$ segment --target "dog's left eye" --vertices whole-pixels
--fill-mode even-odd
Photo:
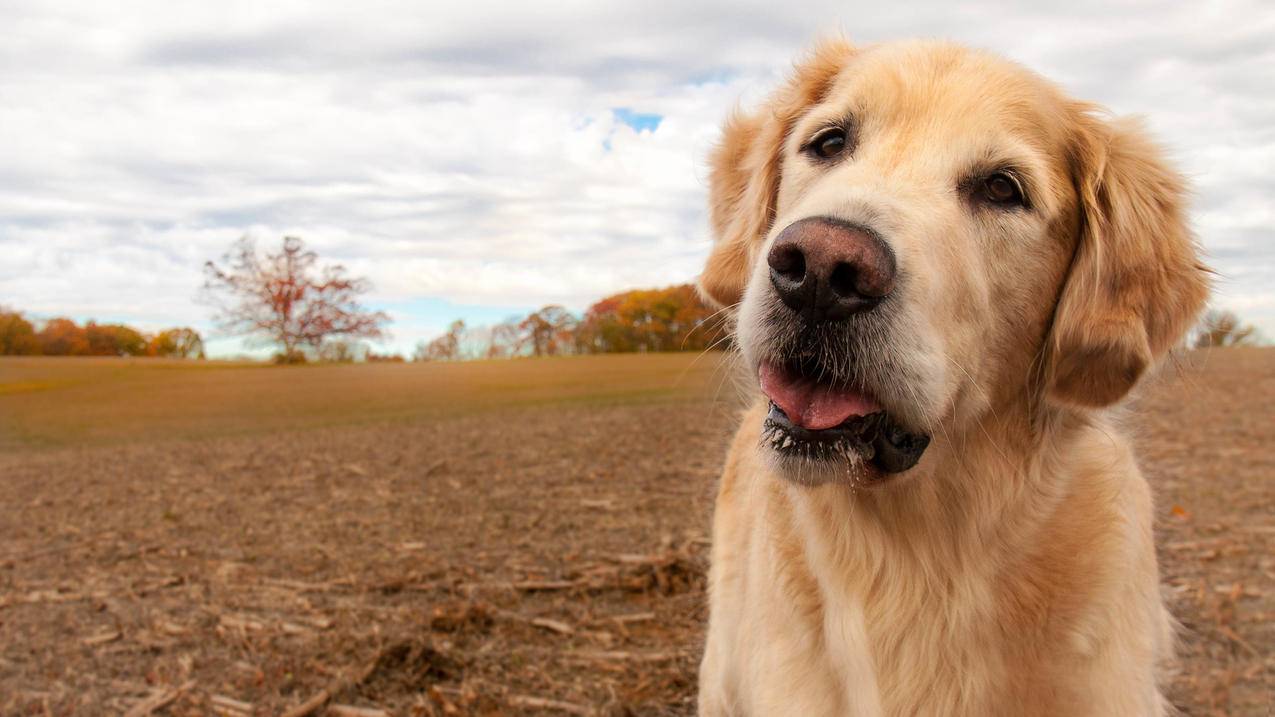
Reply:
[[[1013,175],[1006,172],[996,172],[983,179],[980,186],[980,192],[985,199],[995,204],[1008,206],[1017,205],[1026,206],[1026,201],[1021,184]]]
[[[807,146],[807,151],[822,159],[830,159],[840,154],[846,149],[847,137],[845,130],[840,128],[830,128],[816,135]]]

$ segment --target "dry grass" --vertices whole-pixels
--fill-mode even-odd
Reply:
[[[693,362],[690,356],[634,356],[457,365],[277,368],[104,360],[0,360],[0,714],[300,714],[689,714],[704,614],[703,569],[712,486],[734,420],[733,393],[716,355]],[[1139,402],[1140,449],[1159,496],[1160,541],[1167,593],[1183,625],[1183,665],[1172,696],[1190,714],[1267,715],[1275,667],[1275,564],[1269,503],[1275,468],[1275,351],[1236,349],[1195,354],[1180,379],[1169,375]]]
[[[119,358],[0,358],[0,451],[206,438],[380,422],[410,422],[454,417],[482,410],[570,404],[631,404],[671,400],[699,400],[720,388],[717,357],[711,354],[700,360],[680,354],[628,354],[541,360],[485,361],[462,363],[327,365],[280,367],[265,364]]]

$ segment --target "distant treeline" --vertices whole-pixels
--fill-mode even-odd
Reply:
[[[202,338],[194,329],[183,327],[165,330],[152,335],[122,324],[101,324],[91,321],[82,326],[67,318],[56,318],[43,322],[39,327],[18,311],[0,308],[0,355],[91,356],[144,356],[194,358],[205,358]]]
[[[632,290],[603,298],[579,316],[556,304],[492,325],[470,326],[461,320],[454,321],[443,335],[418,345],[412,358],[418,361],[445,361],[532,356],[640,352],[693,351],[727,347],[730,340],[727,314],[705,305],[692,285],[686,284],[659,289]],[[93,356],[137,356],[205,358],[202,336],[192,328],[177,327],[150,335],[123,324],[102,324],[91,321],[82,326],[64,317],[33,323],[20,312],[0,307],[0,355]],[[1252,325],[1243,323],[1233,312],[1213,309],[1204,314],[1187,343],[1195,348],[1254,345],[1267,343]],[[377,354],[362,340],[331,339],[323,342],[317,351],[299,353],[294,361],[317,360],[327,362],[401,362],[407,360],[398,354]]]
[[[698,351],[720,346],[729,340],[725,313],[716,311],[701,300],[693,285],[683,284],[665,288],[633,290],[609,296],[593,304],[581,317],[557,305],[546,306],[524,317],[514,317],[495,325],[471,327],[459,320],[452,323],[446,333],[430,341],[419,344],[414,355],[415,360],[450,360],[631,352]]]

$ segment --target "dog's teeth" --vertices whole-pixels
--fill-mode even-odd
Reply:
[[[793,439],[789,436],[790,437],[785,437],[783,444],[783,448],[786,449],[790,448],[793,444]]]

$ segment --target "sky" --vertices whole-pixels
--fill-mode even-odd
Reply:
[[[247,234],[266,246],[290,234],[374,284],[366,303],[392,315],[391,338],[378,349],[407,352],[457,317],[484,324],[552,302],[580,311],[610,292],[693,281],[708,250],[705,157],[730,109],[756,105],[815,38],[840,34],[859,44],[911,37],[940,37],[999,52],[1055,80],[1073,95],[1103,103],[1119,114],[1139,114],[1194,185],[1192,222],[1219,277],[1215,299],[1275,338],[1275,5],[1268,2],[1073,2],[1054,5],[981,1],[900,3],[812,2],[547,3],[311,2],[0,2],[0,302],[41,319],[56,316],[126,322],[147,330],[187,324],[212,335],[211,308],[198,300],[202,266]],[[242,350],[237,340],[212,341],[215,354]]]

